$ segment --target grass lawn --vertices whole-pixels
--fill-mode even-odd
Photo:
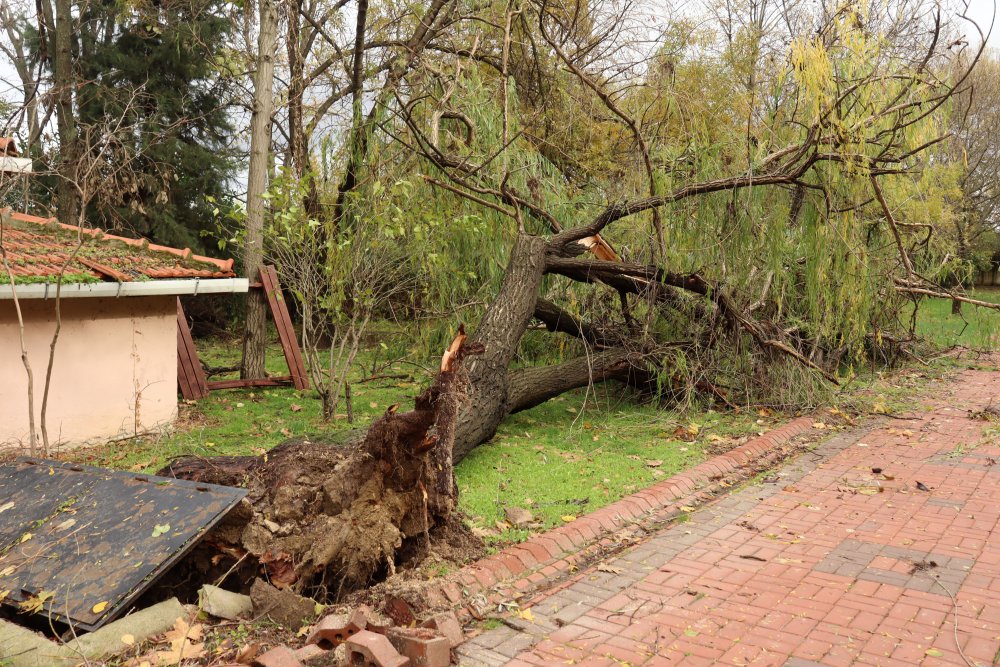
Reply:
[[[961,345],[976,349],[1000,349],[1000,312],[963,303],[962,316],[951,315],[951,300],[930,298],[922,301],[917,318],[917,334],[942,347]],[[993,303],[1000,303],[1000,288],[979,288],[969,297]]]
[[[506,420],[492,442],[475,450],[456,467],[460,506],[476,530],[493,543],[523,539],[533,530],[541,530],[594,510],[703,460],[712,448],[728,449],[788,416],[741,411],[682,413],[634,403],[614,383],[569,393]],[[435,364],[422,365],[406,360],[392,360],[386,347],[377,346],[363,353],[353,385],[354,424],[349,424],[342,413],[329,423],[321,420],[319,399],[314,392],[280,388],[216,391],[200,402],[183,404],[175,431],[165,435],[143,437],[65,453],[64,459],[125,470],[154,472],[175,457],[192,454],[201,456],[259,454],[293,436],[307,436],[319,442],[347,429],[365,427],[395,402],[408,410],[414,397],[429,381]],[[928,298],[918,313],[918,333],[943,347],[959,344],[982,349],[1000,347],[1000,313],[964,306],[964,318],[950,315],[950,301]],[[849,412],[904,411],[917,393],[916,385],[935,371],[924,369],[912,376],[857,378],[833,403]],[[201,358],[212,367],[237,364],[241,350],[236,341],[202,340],[197,342]],[[506,507],[528,509],[535,519],[528,528],[515,529],[504,521]],[[276,342],[268,351],[267,369],[276,375],[288,372]],[[1000,303],[1000,289],[976,291],[974,297]],[[381,378],[360,383],[374,374]]]
[[[506,506],[528,509],[535,516],[534,530],[560,524],[564,518],[590,512],[704,459],[706,446],[728,447],[770,427],[778,417],[741,412],[718,413],[711,411],[692,416],[635,404],[614,384],[570,393],[506,420],[491,444],[476,449],[456,467],[460,506],[477,530],[491,541],[523,540],[530,529],[514,529],[502,523]],[[404,376],[353,384],[354,424],[349,424],[343,414],[327,424],[321,420],[319,399],[314,392],[282,388],[213,391],[207,399],[181,405],[181,416],[173,433],[116,442],[102,446],[67,452],[62,457],[78,462],[124,470],[155,472],[176,456],[195,454],[200,456],[259,454],[293,436],[308,436],[318,441],[347,429],[364,427],[395,402],[407,409],[431,375],[419,365],[398,361],[383,368],[382,349],[367,351],[357,381],[378,367],[378,375]],[[241,346],[231,341],[197,341],[200,357],[209,365],[219,367],[238,362]],[[275,344],[268,350],[267,369],[276,374],[287,373],[279,347]]]

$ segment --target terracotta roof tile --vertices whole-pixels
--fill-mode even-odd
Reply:
[[[17,157],[19,155],[14,138],[10,137],[0,137],[0,156]]]
[[[72,256],[80,238],[85,241],[65,270],[64,282],[93,282],[105,280],[127,282],[154,279],[225,278],[234,277],[233,260],[222,260],[196,255],[189,249],[180,249],[152,244],[143,239],[133,239],[107,234],[97,229],[80,229],[50,219],[0,210],[2,218],[2,239],[10,267],[16,279],[25,282],[55,282],[62,268]]]

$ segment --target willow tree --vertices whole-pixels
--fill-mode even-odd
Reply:
[[[945,136],[944,107],[964,78],[936,76],[949,60],[940,14],[931,6],[899,25],[880,13],[861,14],[849,4],[835,13],[780,23],[807,27],[782,39],[756,40],[748,63],[736,48],[754,35],[733,34],[731,39],[675,25],[649,55],[645,20],[627,4],[544,1],[486,6],[474,24],[426,34],[423,52],[438,48],[449,57],[410,63],[365,117],[363,152],[355,141],[344,157],[345,175],[359,167],[339,204],[380,178],[367,155],[378,146],[397,148],[392,167],[420,171],[407,179],[404,210],[421,211],[433,196],[447,200],[455,213],[472,210],[493,226],[461,228],[461,215],[436,227],[439,240],[475,237],[479,247],[452,261],[451,268],[492,253],[505,263],[470,337],[463,369],[444,363],[441,377],[410,414],[391,409],[368,430],[345,435],[337,447],[298,442],[281,445],[264,456],[179,461],[169,469],[182,476],[249,485],[254,512],[227,539],[260,560],[272,575],[306,590],[335,580],[349,589],[390,568],[400,547],[419,544],[432,527],[448,522],[455,492],[449,469],[470,450],[490,439],[505,416],[590,383],[616,378],[660,399],[698,395],[727,404],[761,401],[801,402],[819,385],[837,383],[844,367],[893,342],[895,306],[910,295],[945,292],[924,278],[910,242],[921,229],[904,220],[902,201],[926,151]],[[533,321],[572,341],[580,355],[555,363],[523,366],[516,362]],[[745,80],[747,68],[755,70],[751,85],[732,85]]]

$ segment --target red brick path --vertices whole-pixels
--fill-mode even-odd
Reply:
[[[873,427],[839,435],[780,469],[775,479],[737,492],[693,514],[691,521],[661,531],[632,549],[585,572],[504,626],[471,639],[461,649],[461,665],[588,665],[592,666],[721,665],[979,665],[995,667],[1000,657],[1000,424],[969,419],[968,411],[984,408],[992,395],[1000,405],[1000,373],[966,371],[957,382],[943,384],[931,410],[904,419],[887,418]],[[916,489],[918,480],[931,491]]]

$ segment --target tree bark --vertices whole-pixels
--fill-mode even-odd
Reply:
[[[73,107],[75,84],[72,56],[73,26],[72,5],[71,0],[55,0],[55,12],[53,85],[57,98],[56,107],[57,125],[59,136],[60,158],[58,169],[59,178],[57,187],[58,207],[57,215],[61,223],[71,225],[78,225],[79,196],[75,186],[77,165],[79,160],[76,120]]]
[[[244,275],[252,282],[259,280],[259,272],[263,262],[263,231],[265,208],[264,194],[266,189],[269,150],[271,141],[271,118],[273,110],[273,79],[275,48],[277,32],[277,14],[274,0],[260,0],[259,7],[260,16],[257,69],[254,76],[254,105],[251,121],[251,142],[249,163],[244,258]],[[266,298],[262,289],[251,289],[248,293],[241,370],[241,378],[260,378],[265,376],[266,320]]]
[[[965,222],[960,220],[956,222],[957,242],[957,253],[959,260],[965,263],[971,259],[971,254],[966,236],[966,227]],[[962,316],[962,301],[958,299],[953,299],[951,306],[951,314],[954,316]],[[961,280],[956,280],[956,287],[960,290],[964,289]]]
[[[474,336],[474,341],[485,346],[485,353],[474,360],[468,367],[472,390],[466,416],[458,424],[454,454],[454,461],[460,461],[469,450],[492,437],[507,414],[509,383],[508,369],[517,351],[519,341],[532,318],[544,275],[546,244],[541,238],[521,234],[513,246],[502,286],[484,315]]]

